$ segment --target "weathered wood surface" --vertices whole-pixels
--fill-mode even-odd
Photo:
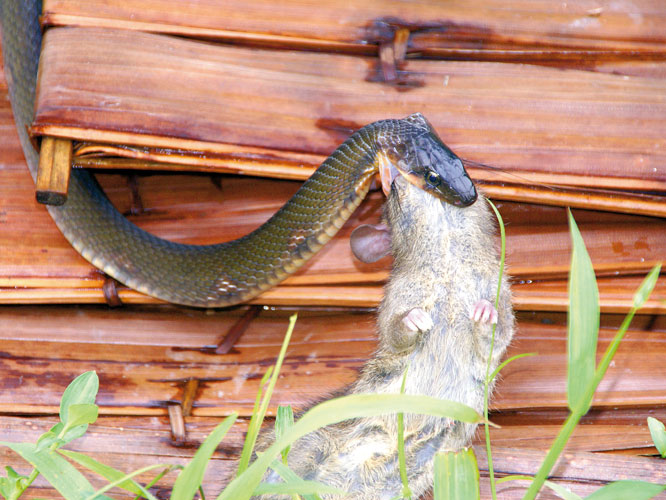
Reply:
[[[247,415],[253,405],[261,377],[277,355],[287,325],[287,314],[264,311],[254,320],[231,353],[217,356],[213,349],[238,317],[236,312],[209,313],[169,308],[130,309],[119,314],[102,307],[59,308],[59,307],[3,307],[2,362],[4,391],[0,392],[0,410],[5,413],[52,413],[58,406],[59,388],[74,374],[94,369],[99,372],[101,383],[99,402],[105,414],[165,415],[168,403],[181,401],[187,379],[196,378],[201,382],[193,408],[194,416],[221,416],[235,410]],[[331,313],[303,313],[296,328],[275,395],[275,401],[302,407],[342,388],[355,379],[358,369],[375,349],[375,314]],[[509,355],[532,351],[538,354],[514,362],[505,368],[493,406],[501,411],[514,411],[536,407],[566,409],[566,326],[520,321],[518,333],[509,351]],[[600,408],[666,406],[666,378],[664,332],[640,329],[629,331],[593,403]],[[600,333],[600,354],[614,334],[615,329],[603,328]],[[30,352],[25,351],[26,342],[30,342]]]
[[[467,160],[477,161],[510,171],[542,174],[560,185],[613,188],[617,210],[627,211],[617,190],[665,191],[664,139],[658,131],[666,128],[664,103],[659,97],[666,88],[663,79],[637,78],[523,65],[425,60],[405,60],[401,86],[377,81],[376,59],[357,56],[252,49],[204,44],[160,35],[105,29],[58,28],[46,33],[34,133],[78,139],[195,151],[199,161],[212,152],[215,160],[230,167],[236,159],[246,163],[276,161],[281,169],[287,162],[297,167],[305,158],[285,159],[284,151],[310,155],[327,155],[354,129],[381,118],[404,116],[418,110],[424,112],[452,148]],[[635,200],[635,211],[661,215],[659,199]],[[496,196],[521,199],[527,190],[513,194],[497,189]],[[187,98],[182,97],[182,88],[188,88]],[[513,183],[524,184],[518,176]]]
[[[549,49],[581,49],[605,51],[631,50],[664,53],[664,37],[663,27],[666,22],[666,10],[660,2],[645,0],[629,2],[587,1],[564,4],[546,0],[507,4],[498,0],[439,2],[420,2],[417,8],[396,0],[372,0],[359,5],[339,0],[322,2],[282,1],[279,9],[269,0],[261,0],[248,3],[235,0],[201,2],[169,0],[153,1],[139,10],[131,0],[45,0],[43,23],[49,25],[108,26],[219,39],[233,39],[296,46],[317,46],[321,48],[372,51],[378,42],[391,41],[396,30],[403,27],[410,31],[408,50],[429,50],[436,55],[447,48],[469,49],[465,54],[492,49],[532,49],[548,54]]]

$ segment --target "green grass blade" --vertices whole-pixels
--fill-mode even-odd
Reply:
[[[286,352],[297,318],[297,314],[293,314],[289,320],[289,325],[285,337],[267,388],[259,409],[253,413],[248,429],[244,445],[239,463],[237,475],[241,474],[246,470],[253,452],[255,443],[273,392]]]
[[[662,458],[666,458],[666,428],[664,423],[652,417],[648,417],[647,420],[648,425],[651,435],[654,444],[660,454]]]
[[[439,453],[435,456],[434,465],[434,500],[480,500],[478,465],[472,447],[456,452]]]
[[[84,467],[96,473],[110,481],[114,482],[126,476],[125,473],[98,461],[82,453],[69,450],[60,449],[57,451]],[[138,483],[130,479],[117,485],[119,487],[136,495],[142,496],[150,500],[157,500],[154,496]],[[168,468],[168,465],[163,466]]]
[[[568,286],[569,300],[568,323],[568,360],[567,389],[568,405],[572,412],[576,409],[585,412],[589,409],[591,398],[586,398],[586,387],[593,377],[595,372],[597,339],[599,327],[599,295],[596,279],[590,258],[579,230],[572,215],[569,210],[568,214],[572,245],[572,254]]]
[[[666,485],[662,485],[634,480],[623,480],[607,484],[584,499],[589,500],[649,500],[666,489]]]
[[[565,500],[582,500],[582,497],[570,491],[569,489],[562,486],[557,483],[549,481],[545,481],[544,485],[551,489],[560,497]],[[498,484],[510,481],[519,480],[532,481],[534,478],[530,476],[518,475],[512,475],[510,476],[506,476],[502,478],[497,481]]]
[[[490,438],[489,419],[489,390],[491,382],[502,367],[501,366],[490,375],[490,368],[493,357],[496,329],[497,325],[493,324],[485,378],[484,383],[484,407],[483,412],[485,420],[484,426],[484,430],[489,478],[491,489],[491,496],[493,500],[497,500],[496,486]],[[500,230],[500,242],[501,240],[499,271],[497,290],[494,305],[496,310],[499,309],[499,300],[501,292],[501,287],[504,273],[506,250],[506,239],[505,228],[502,217],[499,211],[488,198],[487,201],[495,214],[498,221],[498,226]]]
[[[247,500],[260,482],[263,475],[271,463],[284,448],[306,434],[319,428],[349,419],[375,416],[385,414],[395,414],[399,412],[426,414],[441,417],[446,417],[470,423],[479,423],[485,420],[472,408],[457,402],[442,400],[426,396],[391,394],[354,394],[326,401],[314,407],[304,414],[282,438],[274,443],[259,456],[243,475],[236,477],[216,499],[221,500]]]
[[[662,265],[657,265],[652,269],[639,288],[635,296],[639,298],[625,318],[598,365],[591,380],[586,383],[584,390],[583,402],[592,400],[594,394],[599,384],[603,378],[638,308],[642,306],[649,297],[656,282],[653,277],[659,274]],[[543,461],[534,479],[524,496],[524,500],[533,500],[543,484],[578,423],[587,410],[589,403],[572,410],[561,429]]]
[[[216,449],[219,444],[238,417],[238,413],[233,413],[223,420],[209,435],[201,445],[188,465],[181,471],[176,480],[172,489],[171,500],[191,500],[194,496],[201,485],[207,465]]]
[[[399,471],[403,487],[402,497],[406,499],[411,499],[412,495],[408,482],[408,478],[406,468],[405,445],[404,438],[404,413],[397,413],[398,446]],[[404,394],[405,392],[406,379],[409,366],[407,366],[403,375],[400,392],[400,394]]]
[[[156,469],[165,467],[165,464],[153,464],[155,465],[147,466],[142,468],[132,472],[133,473],[126,474],[122,477],[106,485],[90,495],[85,500],[95,500],[101,498],[108,498],[103,496],[103,494],[135,477],[139,475],[150,471]]]
[[[270,466],[273,470],[277,472],[280,477],[287,483],[303,482],[303,480],[293,471],[286,465],[280,461],[274,460]],[[302,496],[303,500],[322,500],[317,493],[309,494],[305,494],[301,492],[299,496]],[[345,494],[345,492],[341,492],[340,494]]]
[[[95,494],[95,490],[90,483],[75,467],[62,457],[55,452],[51,450],[36,451],[36,445],[31,443],[20,443],[2,442],[1,444],[10,448],[17,453],[34,466],[45,479],[64,497],[68,500],[84,500],[90,496]],[[109,498],[101,496],[99,498]]]
[[[284,406],[280,405],[278,408],[275,421],[275,433],[276,439],[280,439],[294,423],[293,408],[289,405]],[[288,456],[290,449],[290,445],[281,451],[282,460],[285,465],[288,464]]]
[[[489,382],[493,380],[505,366],[514,361],[525,357],[529,357],[538,355],[538,353],[520,353],[522,354],[515,355],[507,359],[498,366],[489,377]]]

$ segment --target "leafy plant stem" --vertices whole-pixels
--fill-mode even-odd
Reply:
[[[492,379],[490,375],[490,369],[493,356],[494,346],[495,340],[496,324],[493,323],[490,346],[490,351],[488,357],[484,388],[484,416],[485,420],[484,425],[487,459],[492,500],[497,500],[497,496],[490,438],[490,433],[488,420],[489,414],[489,386]],[[506,241],[505,230],[501,215],[493,203],[489,200],[487,200],[494,212],[497,218],[500,231],[501,241],[500,267],[498,281],[497,292],[495,300],[495,308],[499,308],[499,300],[504,269],[505,253],[506,249],[505,245]]]
[[[586,412],[597,388],[604,376],[635,314],[643,305],[649,296],[660,270],[661,266],[657,265],[653,268],[644,281],[634,298],[634,305],[624,319],[620,327],[605,352],[585,390],[584,397],[579,399],[579,404],[573,408],[571,413],[565,422],[556,439],[551,447],[533,481],[524,495],[523,500],[533,500],[543,485],[551,470],[578,422]]]
[[[21,490],[16,492],[16,495],[8,500],[17,500],[31,485],[39,475],[39,471],[34,467],[24,484]],[[49,447],[49,451],[55,451],[58,445],[58,441],[53,442]],[[66,429],[64,425],[63,427],[58,435],[58,439],[61,439],[65,433]]]

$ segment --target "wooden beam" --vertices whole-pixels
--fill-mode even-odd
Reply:
[[[69,182],[70,170],[72,155],[72,141],[65,139],[47,136],[42,138],[40,153],[40,159],[36,184],[36,198],[39,203],[50,205],[60,205],[64,204],[67,198],[67,193]]]

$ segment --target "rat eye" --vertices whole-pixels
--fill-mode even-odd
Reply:
[[[441,176],[435,172],[429,171],[431,172],[426,173],[425,178],[426,182],[430,185],[434,187],[436,187],[440,185],[441,181]]]

